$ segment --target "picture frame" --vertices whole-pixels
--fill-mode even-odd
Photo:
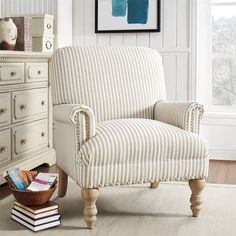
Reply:
[[[95,0],[95,33],[123,33],[146,32],[160,32],[161,18],[161,0]]]

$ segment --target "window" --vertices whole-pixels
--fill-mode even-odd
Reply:
[[[225,106],[229,107],[236,106],[236,0],[212,0],[212,105],[217,106]]]

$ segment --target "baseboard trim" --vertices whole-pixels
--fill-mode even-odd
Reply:
[[[209,153],[210,159],[211,160],[225,160],[236,161],[236,150],[232,150],[218,149],[210,149]]]

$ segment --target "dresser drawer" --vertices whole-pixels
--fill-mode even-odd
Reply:
[[[46,115],[48,111],[48,93],[47,88],[42,88],[44,89],[38,89],[28,90],[16,92],[13,93],[13,114],[14,112],[13,122],[15,122],[26,119],[36,116],[41,115]]]
[[[0,132],[0,164],[2,164],[4,162],[11,160],[11,136],[10,129],[5,130],[1,131]]]
[[[0,93],[0,126],[10,124],[10,109],[11,111],[10,106],[10,93]]]
[[[8,84],[19,83],[23,83],[24,81],[24,64],[22,63],[0,63],[0,84]]]
[[[13,143],[14,157],[16,157],[21,154],[38,149],[42,149],[43,146],[47,147],[48,145],[48,122],[46,119],[44,120],[37,121],[30,123],[17,127],[13,128]]]
[[[48,81],[48,63],[28,63],[26,64],[27,72],[27,82]]]

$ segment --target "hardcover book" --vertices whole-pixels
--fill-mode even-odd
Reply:
[[[26,189],[26,187],[24,183],[21,179],[19,175],[19,169],[17,169],[13,170],[7,171],[7,173],[9,177],[11,180],[12,183],[13,181],[14,186],[19,190],[25,191]]]
[[[51,222],[55,221],[60,219],[60,214],[56,214],[48,216],[49,217],[45,217],[38,219],[33,219],[30,217],[20,212],[15,209],[12,209],[12,215],[13,215],[25,221],[34,226],[36,226]]]
[[[14,220],[30,229],[35,232],[38,231],[49,228],[59,225],[60,225],[60,220],[53,221],[48,223],[41,224],[36,226],[31,224],[24,220],[20,218],[13,214],[12,213],[11,218]]]
[[[24,16],[20,17],[11,17],[17,28],[17,38],[15,50],[20,51],[32,51],[32,17]]]
[[[46,217],[52,215],[58,214],[58,209],[56,209],[40,213],[36,214],[34,214],[20,207],[15,205],[14,208],[15,209],[19,212],[20,212],[26,215],[35,220],[38,219]]]
[[[31,213],[36,215],[37,214],[50,211],[55,210],[59,209],[58,208],[58,204],[55,203],[51,201],[45,204],[41,205],[29,206],[31,207],[27,206],[26,206],[16,201],[14,201],[14,206],[17,206]]]
[[[6,170],[3,174],[3,176],[7,181],[12,188],[17,189],[17,188],[14,183],[9,176]]]

